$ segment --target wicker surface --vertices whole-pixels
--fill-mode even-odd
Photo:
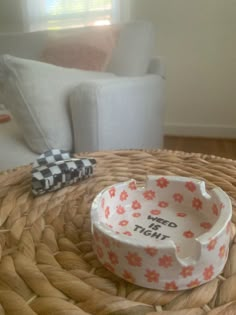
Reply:
[[[94,196],[103,188],[116,182],[134,178],[142,185],[147,174],[154,174],[191,176],[203,179],[207,182],[208,189],[216,185],[224,189],[230,196],[233,204],[234,212],[233,220],[236,224],[236,161],[195,154],[185,154],[180,152],[160,151],[121,151],[117,152],[102,152],[90,155],[97,159],[98,165],[93,177],[76,185],[34,199],[30,193],[31,169],[30,165],[0,174],[0,253],[1,257],[0,268],[0,314],[21,315],[46,314],[55,315],[80,315],[85,314],[108,315],[159,315],[197,315],[206,314],[210,315],[225,314],[229,315],[236,314],[236,244],[232,241],[229,258],[223,273],[220,277],[202,286],[191,290],[179,292],[164,292],[145,289],[127,283],[119,279],[103,268],[97,260],[91,246],[91,239],[89,209]],[[232,223],[231,235],[233,240],[235,227]]]

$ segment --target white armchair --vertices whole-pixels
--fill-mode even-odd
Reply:
[[[20,58],[38,59],[50,32],[40,32],[24,34],[8,34],[0,35],[0,55],[10,53],[21,58],[8,57],[0,59],[0,98],[14,117],[11,122],[0,124],[0,170],[10,168],[31,162],[42,152],[55,147],[77,152],[119,149],[140,149],[161,148],[163,138],[163,88],[165,80],[164,65],[161,58],[151,58],[154,39],[151,27],[149,23],[138,22],[129,24],[123,28],[117,45],[114,50],[111,61],[106,73],[95,73],[52,66]],[[61,35],[62,31],[57,32],[57,36]],[[52,125],[47,125],[51,119]]]

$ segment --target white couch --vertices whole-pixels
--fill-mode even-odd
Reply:
[[[151,58],[152,48],[154,38],[150,24],[143,22],[129,23],[123,28],[107,69],[108,73],[104,75],[95,75],[93,79],[79,79],[77,84],[73,83],[63,100],[64,112],[63,110],[64,120],[62,126],[67,120],[67,139],[73,143],[65,147],[59,143],[66,133],[59,129],[52,130],[54,126],[54,113],[51,118],[52,123],[49,132],[54,131],[54,138],[50,138],[51,142],[44,149],[54,148],[67,149],[78,152],[119,149],[160,148],[162,145],[163,133],[162,129],[163,109],[164,66],[160,58]],[[0,124],[0,170],[6,169],[32,162],[45,147],[34,140],[28,121],[25,122],[21,107],[22,106],[15,92],[19,84],[12,87],[12,78],[0,62],[0,103],[4,103],[7,108],[11,111],[13,118],[10,122]],[[8,54],[26,59],[39,60],[46,43],[51,36],[65,36],[65,31],[43,31],[34,33],[16,34],[0,34],[0,55]],[[39,63],[16,58],[8,57],[4,59],[10,61],[10,72],[15,73],[24,81],[26,69],[30,71],[32,67],[39,67]],[[29,82],[19,82],[22,84],[20,92],[25,91],[29,85],[31,90],[22,96],[29,98],[28,104],[33,103],[32,93],[37,94],[39,90],[34,78]],[[48,80],[47,100],[53,98],[53,91],[50,87],[51,82]],[[45,103],[43,124],[47,119],[46,111],[47,107]],[[38,103],[36,110],[38,115],[42,112]],[[51,66],[55,74],[58,70],[56,66]],[[67,68],[65,69],[66,76],[70,76]],[[4,113],[6,109],[0,108],[0,112]],[[7,89],[10,83],[11,88]]]

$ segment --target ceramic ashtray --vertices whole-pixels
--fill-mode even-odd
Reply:
[[[218,187],[206,192],[205,182],[196,179],[174,176],[148,176],[145,188],[137,188],[135,180],[116,184],[102,191],[94,200],[91,211],[92,227],[92,232],[94,240],[94,249],[100,261],[105,267],[118,276],[132,283],[148,288],[173,291],[193,288],[209,281],[221,273],[227,259],[230,239],[230,222],[232,214],[232,208],[230,200],[226,193]]]

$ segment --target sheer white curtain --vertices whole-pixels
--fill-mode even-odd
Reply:
[[[31,31],[46,29],[53,29],[84,26],[89,25],[104,25],[119,22],[121,21],[121,0],[39,0],[22,0],[25,8],[25,26],[26,30]],[[126,4],[130,0],[125,0]]]

